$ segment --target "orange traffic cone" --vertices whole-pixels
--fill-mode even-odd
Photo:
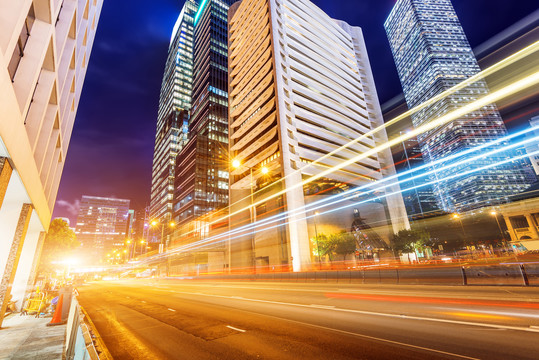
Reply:
[[[64,324],[66,322],[62,322],[62,314],[63,298],[63,294],[61,294],[57,303],[57,305],[52,319],[50,323],[47,324],[47,326],[51,326],[60,325]]]

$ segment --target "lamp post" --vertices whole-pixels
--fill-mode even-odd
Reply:
[[[315,237],[316,241],[317,249],[318,256],[319,270],[321,270],[321,258],[319,246],[319,242],[317,228],[317,220],[316,220],[319,213],[317,210],[315,213],[314,211],[314,218],[313,216],[315,231]]]
[[[468,242],[466,233],[463,225],[462,220],[459,214],[454,214],[453,213],[452,218],[458,220],[460,224],[462,231],[464,239],[464,241],[468,249],[469,244]],[[472,256],[472,260],[473,258],[473,253],[470,248],[470,253]]]
[[[151,222],[151,225],[155,227],[156,226],[160,224],[161,226],[161,236],[159,249],[159,253],[161,253],[165,252],[167,247],[168,247],[168,240],[167,243],[164,243],[164,233],[165,223],[154,220],[154,221]],[[172,228],[176,225],[175,224],[174,222],[170,222],[169,225],[170,228]]]
[[[143,253],[143,247],[145,243],[144,239],[143,241],[142,239],[140,242],[141,247],[140,245],[140,255],[144,254]]]
[[[252,250],[251,254],[252,268],[254,273],[256,273],[256,255],[255,232],[254,223],[256,223],[256,212],[254,206],[254,197],[253,174],[253,168],[251,167],[249,168],[250,174],[250,220],[252,228],[251,245]],[[232,167],[236,169],[240,167],[242,163],[236,159],[232,161]],[[264,175],[268,174],[269,170],[265,165],[260,171]]]
[[[497,215],[498,215],[496,211],[491,211],[490,214],[495,217],[501,236],[502,234],[502,239],[504,246],[505,250],[508,254],[509,251],[508,250],[507,243],[504,232],[503,232]]]

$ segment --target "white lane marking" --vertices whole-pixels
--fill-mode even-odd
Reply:
[[[428,321],[461,325],[485,327],[492,328],[498,328],[521,331],[534,332],[539,332],[539,329],[535,329],[528,327],[511,326],[474,322],[444,319],[428,318],[427,317],[411,316],[399,314],[393,314],[376,312],[357,310],[338,308],[328,308],[327,310],[368,315],[379,316],[403,319]],[[243,298],[240,299],[233,297],[219,295],[199,294],[188,292],[177,292],[190,295],[200,295],[210,297],[214,297],[238,300],[255,302],[300,307],[313,307],[310,305],[265,300]]]
[[[168,309],[169,311],[176,312],[176,310],[169,308]]]
[[[308,305],[311,307],[325,309],[333,309],[336,307],[334,306],[326,305],[310,304],[312,305]]]
[[[500,315],[518,317],[527,317],[537,319],[539,319],[539,313],[537,314],[530,314],[518,312],[506,311],[502,311],[480,310],[474,310],[467,308],[465,311],[472,313],[492,314],[496,315]],[[462,311],[462,308],[448,308],[438,307],[437,308],[446,311],[444,310],[449,310]],[[529,326],[532,327],[534,326]]]
[[[247,331],[245,330],[244,330],[230,326],[226,326],[227,328],[240,332],[244,333]]]
[[[146,303],[146,301],[141,301],[142,303]]]
[[[480,360],[480,359],[458,354],[443,351],[419,346],[386,339],[365,335],[346,331],[312,324],[288,319],[284,320],[288,321],[317,328],[336,332],[349,335],[368,339],[397,345],[414,348],[451,356],[460,358],[464,359],[475,360]],[[267,315],[273,317],[275,316]]]
[[[402,293],[397,290],[383,290],[372,288],[370,284],[351,284],[365,286],[365,289],[357,289],[352,288],[348,289],[338,288],[334,289],[335,292],[354,293],[360,293],[382,295],[386,294],[393,295],[407,296],[440,297],[446,299],[459,299],[459,297],[451,294],[439,292],[432,290],[427,290],[432,292],[426,295],[422,292],[410,292]],[[264,290],[290,292],[288,291],[305,292],[325,293],[333,291],[328,289],[321,290],[304,288],[272,287],[265,287],[261,286],[257,287],[229,285],[219,285],[217,288],[246,289],[251,290]],[[529,298],[502,297],[498,294],[490,296],[481,295],[472,297],[473,299],[482,300],[497,300],[516,301],[538,302],[537,298],[527,297]],[[194,287],[207,287],[207,284],[182,284],[182,285]],[[408,286],[418,286],[416,285],[394,285],[404,288]],[[323,285],[333,285],[329,283],[323,283]],[[467,295],[465,290],[462,295]],[[283,283],[283,285],[290,284],[288,283]],[[460,290],[468,289],[466,287]]]

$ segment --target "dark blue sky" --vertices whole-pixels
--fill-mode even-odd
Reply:
[[[53,216],[66,216],[75,221],[78,201],[82,195],[109,196],[131,199],[133,208],[143,208],[149,201],[152,158],[160,86],[171,32],[184,0],[105,0],[101,16],[71,140]],[[332,17],[343,20],[352,25],[362,26],[381,103],[402,92],[385,33],[382,25],[396,0],[312,0]],[[472,47],[479,45],[538,8],[536,0],[452,0],[455,8]]]

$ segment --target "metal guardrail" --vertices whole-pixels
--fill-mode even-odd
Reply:
[[[248,274],[205,275],[185,277],[183,279],[208,280],[253,281],[290,282],[325,282],[373,284],[433,285],[489,285],[512,286],[539,286],[539,263],[516,263],[512,264],[455,266],[439,267],[408,267],[356,269],[348,270],[302,272],[283,272]]]
[[[92,321],[85,311],[78,302],[76,296],[73,296],[70,309],[66,332],[66,345],[65,360],[81,359],[102,360],[112,360],[113,358],[106,347]]]

